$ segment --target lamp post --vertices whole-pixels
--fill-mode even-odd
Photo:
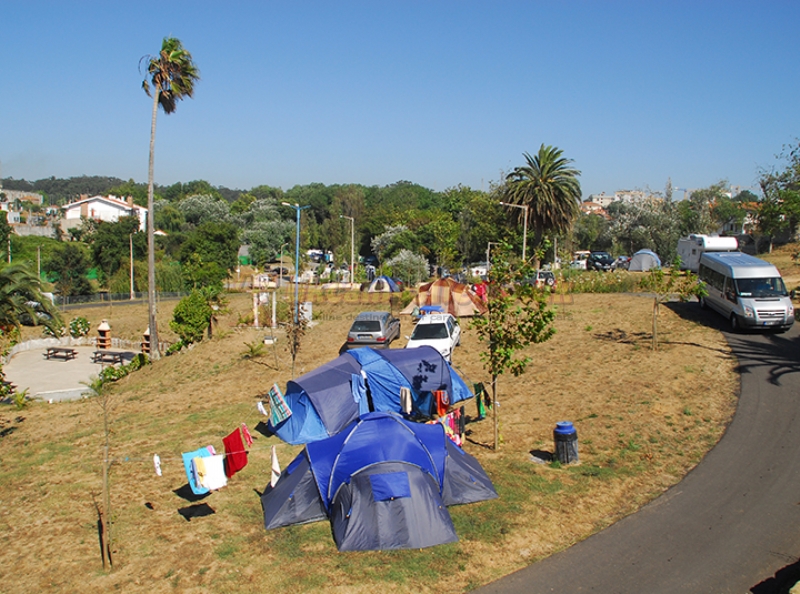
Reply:
[[[294,324],[297,325],[299,318],[299,256],[300,234],[300,218],[301,210],[307,208],[311,205],[300,206],[298,203],[292,204],[282,201],[282,205],[291,207],[296,210],[296,240],[295,263],[295,276],[294,280],[295,286],[295,299]]]
[[[129,234],[130,256],[130,299],[132,302],[135,298],[134,285],[134,268],[133,249],[132,234]]]
[[[354,217],[344,215],[340,215],[340,218],[348,219],[351,224],[351,246],[350,275],[350,283],[353,283],[355,280],[355,271],[354,248]]]
[[[490,266],[490,251],[491,245],[499,245],[499,242],[488,242],[487,244],[486,259],[487,273]]]
[[[280,266],[277,285],[278,291],[282,287],[283,263],[283,251],[284,247],[288,245],[288,243],[283,243],[280,248]]]
[[[528,221],[528,217],[529,205],[520,205],[503,202],[500,202],[501,205],[510,207],[519,208],[524,210],[524,217],[523,240],[522,258],[524,262],[526,259],[527,227]]]

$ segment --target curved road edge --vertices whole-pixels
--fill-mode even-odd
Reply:
[[[475,594],[533,594],[552,592],[620,594],[729,593],[735,594],[779,592],[770,576],[797,562],[800,555],[800,340],[798,325],[785,334],[724,334],[737,358],[741,382],[739,401],[733,420],[718,444],[683,480],[637,512],[565,550],[476,590]]]

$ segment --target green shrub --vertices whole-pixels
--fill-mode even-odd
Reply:
[[[578,293],[612,293],[635,292],[638,286],[637,278],[633,275],[626,271],[599,272],[567,269],[562,272],[562,277],[559,282],[568,286],[571,292]]]
[[[204,333],[209,326],[214,312],[201,291],[194,289],[189,295],[181,299],[173,311],[173,319],[170,323],[170,327],[180,338],[183,343],[189,344],[201,341]]]
[[[69,325],[69,331],[70,335],[74,338],[82,337],[88,335],[90,329],[90,325],[87,319],[83,317],[77,317],[72,320]]]

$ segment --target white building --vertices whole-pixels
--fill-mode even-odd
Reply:
[[[117,222],[120,217],[133,216],[139,218],[139,230],[145,230],[147,222],[147,209],[134,204],[132,197],[124,199],[111,195],[89,197],[83,196],[77,201],[62,207],[64,214],[62,225],[63,230],[79,226],[82,218],[108,222]]]

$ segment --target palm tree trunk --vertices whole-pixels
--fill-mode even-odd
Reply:
[[[150,145],[149,153],[147,233],[148,249],[148,315],[150,350],[149,356],[153,360],[158,360],[160,356],[158,335],[156,321],[156,292],[155,269],[154,224],[154,154],[158,100],[160,93],[160,89],[156,88],[154,94],[152,114]]]

